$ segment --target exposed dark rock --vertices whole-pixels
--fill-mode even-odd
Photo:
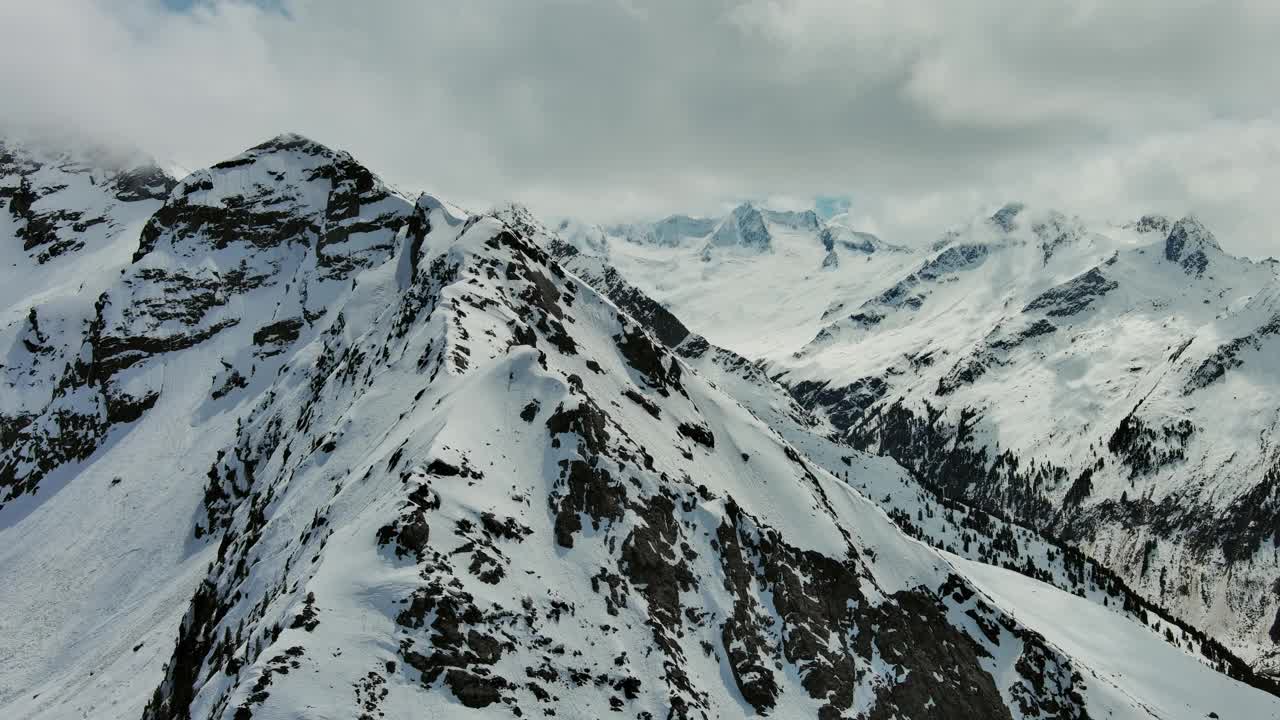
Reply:
[[[1164,216],[1148,214],[1143,216],[1135,223],[1134,227],[1137,232],[1145,234],[1150,233],[1158,233],[1162,235],[1167,235],[1172,224],[1170,220]]]
[[[573,536],[582,529],[580,514],[588,515],[594,528],[598,530],[604,521],[616,521],[621,519],[626,502],[627,492],[625,486],[614,481],[607,470],[593,466],[581,460],[561,461],[563,490],[551,495],[550,502],[555,514],[554,528],[557,542],[561,547],[574,547]]]
[[[877,630],[873,637],[859,636],[859,643],[873,642],[884,660],[908,671],[904,678],[878,693],[876,705],[868,717],[883,720],[899,717],[948,719],[953,718],[1012,718],[991,675],[982,669],[981,660],[989,654],[967,636],[947,622],[942,605],[937,600],[916,592],[900,592],[892,596],[889,602],[870,611],[866,622]],[[1037,696],[1054,696],[1041,692]]]
[[[395,544],[394,551],[398,558],[411,554],[421,562],[428,548],[430,536],[430,527],[426,519],[425,511],[430,508],[420,505],[412,505],[400,516],[394,522],[379,529],[377,537],[379,545]]]
[[[484,707],[502,699],[502,691],[513,687],[508,681],[491,673],[488,668],[498,662],[510,646],[484,630],[490,618],[475,603],[475,598],[468,593],[435,581],[414,593],[407,608],[397,616],[397,624],[412,629],[422,628],[430,617],[431,645],[421,653],[410,636],[402,641],[400,651],[407,665],[419,671],[423,685],[432,686],[443,674],[445,683],[464,706],[475,708]]]
[[[802,406],[812,409],[821,408],[837,428],[843,429],[859,424],[867,410],[888,392],[889,386],[881,377],[861,378],[848,386],[840,387],[831,387],[830,381],[803,381],[796,383],[788,388],[791,394]]]
[[[303,323],[302,318],[288,318],[261,327],[254,332],[252,338],[253,344],[259,346],[282,346],[290,344],[298,339]]]
[[[1023,313],[1038,310],[1045,310],[1050,317],[1066,317],[1078,314],[1104,295],[1119,287],[1119,283],[1106,277],[1100,268],[1096,267],[1063,284],[1049,290],[1034,299],[1023,309]]]
[[[766,628],[769,621],[753,601],[751,587],[755,580],[754,572],[740,545],[736,527],[725,521],[717,530],[721,562],[725,575],[725,589],[734,595],[733,613],[723,624],[721,630],[721,644],[736,685],[746,701],[754,707],[758,713],[765,714],[774,707],[780,692],[776,678],[771,668],[780,654],[779,648],[774,645]]]
[[[660,410],[658,405],[637,391],[630,388],[623,392],[624,396],[639,405],[649,414],[656,419],[660,417]]]
[[[1177,222],[1170,230],[1165,242],[1165,258],[1180,265],[1187,274],[1201,276],[1210,264],[1206,252],[1220,251],[1220,247],[1212,233],[1193,217],[1185,217]]]
[[[680,423],[677,429],[679,434],[709,448],[714,448],[715,443],[714,436],[708,427],[703,425],[690,423]]]
[[[233,368],[227,365],[220,384],[215,377],[215,385],[211,393],[211,397],[216,400],[226,396],[239,389],[245,389],[248,385],[248,379]]]
[[[953,393],[963,386],[972,384],[986,373],[991,365],[999,364],[999,360],[992,356],[990,352],[980,349],[969,356],[959,361],[949,374],[939,379],[936,395],[945,396]]]
[[[318,613],[316,609],[316,600],[313,592],[308,592],[304,602],[304,607],[301,613],[295,617],[290,627],[296,629],[304,629],[309,632],[313,631],[319,624]]]
[[[95,347],[94,366],[98,379],[104,380],[127,368],[152,356],[184,350],[194,346],[210,338],[227,328],[238,324],[239,320],[232,318],[186,334],[177,334],[166,336],[138,336],[126,337],[106,336],[101,338]]]
[[[508,688],[508,683],[501,677],[483,677],[458,669],[449,669],[445,675],[445,682],[462,704],[470,708],[483,708],[501,699],[501,690]]]
[[[538,400],[534,399],[525,405],[520,414],[521,419],[526,422],[532,422],[536,417],[540,410],[540,404]]]
[[[680,594],[695,589],[698,583],[678,547],[682,540],[681,527],[674,516],[675,506],[671,499],[662,495],[654,495],[630,508],[643,522],[635,527],[622,545],[619,567],[649,607],[647,623],[652,631],[655,644],[665,657],[663,664],[664,676],[674,717],[694,717],[690,703],[696,706],[706,704],[703,693],[695,688],[682,663],[683,654],[678,643],[682,630]]]
[[[607,429],[608,419],[604,412],[588,400],[584,400],[577,407],[566,410],[560,405],[547,421],[547,428],[554,440],[556,435],[567,433],[576,434],[581,440],[585,456],[589,458],[603,452],[609,439],[609,433]]]
[[[16,189],[9,195],[9,212],[15,220],[29,220],[32,216],[32,206],[38,198],[28,178],[22,177]]]
[[[989,343],[992,349],[1004,351],[1010,350],[1020,346],[1028,340],[1054,333],[1058,328],[1047,320],[1041,319],[1030,325],[1020,330],[1012,336],[1004,337]]]
[[[153,250],[162,235],[181,237],[207,237],[214,249],[223,249],[234,243],[243,242],[260,249],[292,242],[310,243],[317,237],[319,228],[311,219],[298,216],[288,210],[261,209],[244,198],[226,198],[220,208],[190,203],[185,197],[174,197],[152,216],[141,233],[139,249],[134,253],[133,262],[138,262]]]
[[[648,384],[664,396],[668,394],[668,388],[683,392],[680,382],[681,372],[679,363],[672,357],[655,346],[642,329],[636,327],[625,329],[622,334],[614,337],[617,346],[632,368],[644,378]]]
[[[152,165],[140,167],[120,173],[113,181],[116,198],[122,201],[129,202],[143,200],[165,200],[178,182],[158,167]]]
[[[161,687],[144,709],[143,720],[190,720],[190,704],[195,696],[195,685],[206,657],[212,650],[216,641],[215,629],[229,608],[219,602],[216,588],[207,580],[197,587],[189,608],[181,624],[172,658],[167,670]]]

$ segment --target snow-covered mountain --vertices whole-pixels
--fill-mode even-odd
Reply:
[[[794,291],[769,282],[789,271],[760,262],[748,269],[683,278],[687,285],[675,293],[652,268],[686,260],[669,253],[644,263],[615,263],[632,282],[657,296],[689,325],[767,367],[805,407],[820,414],[844,443],[894,457],[940,494],[1050,532],[1082,547],[1155,603],[1204,628],[1266,670],[1274,667],[1279,609],[1275,480],[1279,459],[1272,440],[1280,409],[1276,369],[1277,265],[1232,257],[1197,219],[1149,216],[1123,226],[1092,226],[1065,214],[1012,205],[950,231],[930,249],[907,255],[902,264],[836,288],[813,283],[808,318],[778,317],[774,309]],[[723,301],[722,283],[754,279],[752,291]],[[814,331],[797,343],[798,327]]]
[[[1138,607],[1104,605],[1114,594],[1100,577],[1081,578],[1079,598],[1043,583],[916,542],[860,488],[917,487],[908,471],[822,436],[827,429],[754,364],[705,340],[619,274],[602,253],[582,253],[517,208],[475,215],[428,195],[407,198],[350,156],[287,134],[183,179],[135,230],[102,236],[47,263],[101,252],[100,266],[79,265],[7,307],[3,322],[6,400],[7,435],[0,461],[0,715],[7,717],[199,718],[480,716],[657,717],[1280,717],[1280,698],[1210,668],[1230,670],[1203,636]],[[774,254],[817,227],[759,212]],[[12,248],[11,276],[29,272],[39,253]],[[938,501],[919,497],[913,507],[933,513]],[[972,528],[982,546],[1000,537]]]

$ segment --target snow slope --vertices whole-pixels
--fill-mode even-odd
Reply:
[[[1275,709],[1252,698],[1225,699],[1223,684],[1229,682],[1223,677],[1204,678],[1195,660],[1162,651],[1162,642],[1131,622],[1117,622],[1116,616],[1088,601],[1049,587],[1012,571],[953,557],[953,562],[972,579],[977,588],[999,606],[1017,608],[1013,615],[1029,628],[1043,635],[1047,643],[1077,659],[1087,685],[1101,698],[1096,715],[1112,715],[1138,705],[1153,717],[1235,717],[1264,718],[1274,716]],[[1071,623],[1063,623],[1062,618],[1073,618]]]

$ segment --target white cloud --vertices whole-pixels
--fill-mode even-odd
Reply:
[[[1199,211],[1230,248],[1255,254],[1280,253],[1270,228],[1280,223],[1280,206],[1267,195],[1279,180],[1280,102],[1272,88],[1280,69],[1278,5],[1264,0],[1204,3],[982,0],[964,4],[937,0],[626,0],[455,0],[354,3],[337,0],[287,1],[284,13],[241,2],[204,2],[188,13],[167,12],[157,0],[64,0],[0,5],[7,41],[0,45],[0,122],[59,125],[126,141],[188,166],[208,165],[286,129],[350,150],[394,183],[429,189],[470,205],[518,198],[542,212],[610,221],[674,211],[711,212],[737,199],[847,193],[858,199],[854,212],[887,236],[924,239],[984,206],[1017,197],[1088,215]]]

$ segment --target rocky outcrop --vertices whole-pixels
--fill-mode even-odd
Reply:
[[[1101,268],[1096,267],[1062,285],[1049,290],[1033,300],[1024,307],[1023,312],[1044,311],[1049,317],[1067,317],[1075,315],[1083,311],[1100,298],[1119,287],[1119,283],[1110,279],[1102,272]]]
[[[1165,241],[1164,250],[1165,259],[1180,265],[1186,274],[1198,276],[1203,275],[1210,263],[1210,255],[1222,252],[1213,234],[1194,217],[1185,217],[1173,225]]]
[[[749,203],[744,203],[735,208],[710,235],[704,253],[710,253],[719,248],[740,248],[760,252],[772,251],[772,238],[763,214],[758,208]]]

